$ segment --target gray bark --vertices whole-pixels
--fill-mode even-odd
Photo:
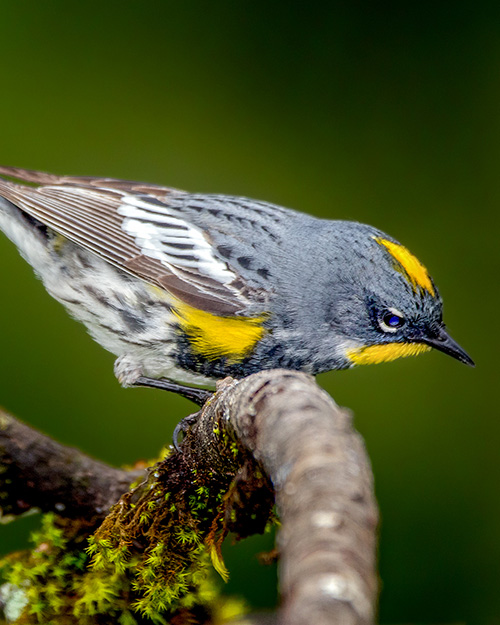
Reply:
[[[378,514],[370,465],[361,437],[354,430],[349,412],[341,408],[306,374],[275,370],[255,374],[239,381],[227,379],[219,384],[217,393],[204,406],[197,421],[181,444],[182,456],[173,454],[163,461],[173,468],[187,464],[202,470],[235,473],[234,459],[227,457],[227,441],[221,446],[221,430],[237,440],[262,467],[274,486],[276,502],[282,524],[278,534],[280,591],[282,603],[276,621],[283,625],[367,625],[375,621],[377,597],[376,548]],[[64,516],[102,516],[129,488],[130,483],[138,474],[113,468],[57,443],[2,412],[0,418],[0,462],[5,468],[0,476],[1,506],[5,515],[17,515],[33,507],[55,511]]]

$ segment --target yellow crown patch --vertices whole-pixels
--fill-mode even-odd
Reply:
[[[377,242],[385,247],[397,263],[396,269],[400,270],[411,284],[415,291],[419,288],[425,290],[435,297],[435,291],[431,280],[426,268],[414,255],[410,253],[408,249],[401,245],[380,237],[373,237]]]

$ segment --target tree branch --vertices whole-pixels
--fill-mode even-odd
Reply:
[[[105,517],[109,509],[144,471],[126,471],[114,468],[90,457],[76,449],[62,445],[11,416],[4,411],[0,411],[0,503],[0,519],[4,523],[33,509],[38,509],[43,512],[53,511],[68,518],[101,519]]]
[[[374,621],[377,591],[376,558],[376,530],[378,518],[371,468],[361,437],[354,431],[350,414],[338,408],[331,398],[310,377],[299,373],[278,370],[256,374],[227,387],[209,407],[196,427],[201,428],[211,420],[210,412],[228,419],[238,438],[262,464],[275,488],[277,505],[282,524],[278,539],[280,555],[280,583],[283,602],[282,623],[288,625],[346,623],[368,624]]]
[[[227,379],[219,383],[217,393],[203,407],[197,421],[181,444],[182,453],[172,453],[149,471],[147,480],[128,493],[132,473],[111,468],[54,442],[4,414],[0,423],[0,460],[8,469],[0,478],[5,484],[7,475],[16,482],[15,494],[21,493],[21,504],[15,500],[13,489],[0,504],[6,514],[16,514],[32,506],[56,510],[60,515],[101,514],[123,494],[96,534],[96,546],[102,538],[108,552],[110,541],[138,557],[140,550],[150,558],[159,543],[170,546],[168,571],[177,570],[173,563],[189,562],[189,543],[167,538],[182,527],[195,529],[197,539],[212,547],[228,528],[243,536],[263,530],[273,502],[268,480],[259,477],[262,468],[274,486],[276,502],[282,524],[278,537],[282,607],[279,618],[282,625],[324,625],[335,623],[367,625],[374,621],[377,590],[376,561],[376,536],[377,514],[371,469],[361,438],[353,429],[350,414],[341,408],[305,374],[278,370],[258,373],[239,381]],[[191,522],[186,515],[194,501],[197,511]],[[159,563],[155,575],[165,573]]]

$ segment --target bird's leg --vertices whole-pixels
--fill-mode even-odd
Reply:
[[[202,406],[208,399],[212,397],[213,392],[202,389],[195,388],[178,384],[165,378],[157,379],[140,376],[131,384],[134,386],[138,386],[155,388],[173,392],[178,394],[190,400],[200,406]]]

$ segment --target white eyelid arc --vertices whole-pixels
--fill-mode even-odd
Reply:
[[[381,328],[384,332],[394,333],[398,331],[399,330],[401,326],[399,327],[391,327],[384,323],[383,318],[379,319],[379,324]],[[397,309],[393,307],[389,307],[385,310],[390,313],[395,315],[399,317],[404,321],[404,315]]]

